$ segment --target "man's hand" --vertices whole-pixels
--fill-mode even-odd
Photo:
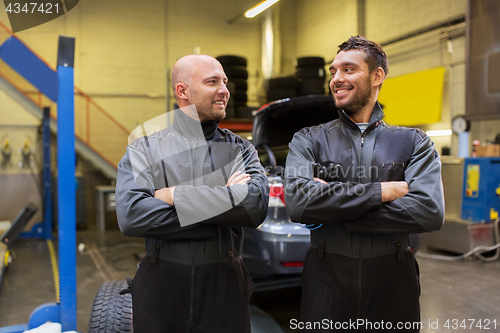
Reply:
[[[245,173],[240,173],[242,172],[238,170],[232,175],[230,177],[226,185],[227,186],[229,186],[237,184],[246,184],[248,180],[252,179],[251,178],[250,175]]]
[[[160,199],[161,200],[173,206],[174,193],[175,187],[171,187],[169,188],[163,188],[155,191],[154,198]]]
[[[392,181],[390,182],[382,182],[381,185],[382,198],[382,202],[388,202],[393,201],[404,196],[408,193],[408,184],[404,181]]]
[[[327,184],[327,182],[322,179],[317,177],[313,177],[313,180],[316,181],[317,181],[323,184]]]

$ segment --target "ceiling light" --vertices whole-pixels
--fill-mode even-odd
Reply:
[[[448,136],[452,134],[452,131],[448,129],[449,130],[430,130],[425,133],[429,136]]]
[[[245,13],[245,17],[250,18],[252,18],[256,16],[274,4],[280,0],[264,0],[259,3],[247,11]]]

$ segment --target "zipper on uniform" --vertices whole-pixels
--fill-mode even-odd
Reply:
[[[363,150],[366,131],[362,133],[361,134],[361,147],[359,153],[358,166],[358,170],[363,167],[363,162],[364,164],[363,157]],[[358,180],[361,184],[362,180],[359,172],[358,174]]]

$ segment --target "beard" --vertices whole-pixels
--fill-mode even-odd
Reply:
[[[204,96],[200,96],[196,91],[192,91],[192,95],[189,103],[195,104],[198,115],[200,121],[219,121],[223,120],[226,116],[226,110],[220,110],[215,108],[212,104],[211,100]]]
[[[369,77],[363,86],[359,86],[358,90],[355,94],[350,101],[346,101],[345,104],[339,103],[338,107],[344,110],[348,116],[352,116],[356,115],[370,100],[371,94],[371,82]]]

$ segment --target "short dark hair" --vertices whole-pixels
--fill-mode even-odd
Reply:
[[[366,56],[365,60],[369,67],[371,73],[379,67],[383,69],[386,76],[388,72],[388,60],[386,54],[383,50],[381,46],[375,42],[369,40],[363,36],[358,35],[356,36],[352,36],[347,40],[338,46],[339,50],[337,54],[342,51],[357,50],[361,50],[365,52]]]

